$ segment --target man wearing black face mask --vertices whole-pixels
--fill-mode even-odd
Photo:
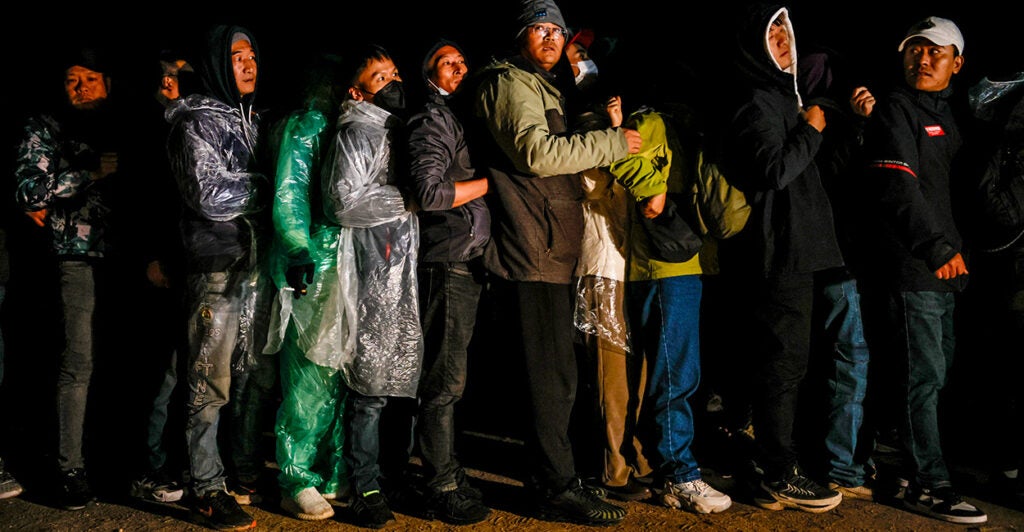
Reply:
[[[355,315],[355,330],[340,330],[341,374],[350,391],[344,415],[348,436],[343,455],[349,468],[352,499],[350,506],[360,527],[381,528],[394,517],[381,491],[378,459],[380,451],[379,417],[389,397],[415,397],[421,370],[423,347],[418,308],[416,266],[419,241],[418,219],[407,208],[396,184],[394,153],[395,134],[403,122],[393,114],[405,105],[400,75],[389,53],[380,46],[371,45],[349,57],[354,62],[342,71],[349,76],[346,101],[342,104],[335,137],[321,172],[324,210],[328,220],[342,227],[338,252],[339,302],[334,310],[339,319]]]

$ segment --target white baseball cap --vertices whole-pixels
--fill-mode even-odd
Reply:
[[[962,55],[964,52],[964,42],[963,37],[958,27],[950,20],[941,17],[931,16],[913,25],[908,31],[905,37],[899,46],[898,51],[902,52],[906,43],[910,40],[916,37],[922,37],[939,46],[943,46],[952,45],[956,46],[958,53]]]

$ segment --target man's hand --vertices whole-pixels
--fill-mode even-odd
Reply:
[[[817,105],[812,105],[803,111],[802,115],[806,122],[816,129],[820,133],[825,129],[826,123],[824,111]]]
[[[969,274],[964,261],[960,253],[957,253],[953,258],[934,272],[935,276],[939,279],[945,280],[952,279],[960,275]]]
[[[146,271],[147,278],[152,285],[159,288],[168,288],[171,286],[170,279],[166,276],[161,263],[157,259],[148,263]]]
[[[294,297],[297,299],[307,294],[307,286],[313,282],[314,274],[314,265],[310,262],[289,267],[285,275],[286,281],[290,287],[294,290]]]
[[[660,215],[664,210],[667,193],[663,192],[663,193],[650,197],[644,201],[642,211],[643,216],[649,219],[653,219]]]
[[[857,114],[865,118],[869,117],[876,102],[875,98],[866,87],[861,86],[854,89],[850,102],[851,109]]]
[[[606,104],[606,111],[609,117],[610,121],[612,127],[619,127],[623,122],[623,115],[620,96],[611,96]]]
[[[633,154],[639,153],[642,142],[642,138],[638,131],[634,129],[629,129],[623,128],[622,130],[626,137],[627,143],[629,148],[628,153]]]

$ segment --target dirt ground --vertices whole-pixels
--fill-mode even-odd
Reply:
[[[705,478],[734,496],[734,506],[720,514],[702,515],[666,508],[653,501],[627,503],[629,514],[615,530],[736,530],[760,532],[801,530],[856,531],[942,531],[947,530],[1024,531],[1024,508],[1000,506],[986,488],[987,479],[976,471],[958,468],[953,470],[958,484],[971,501],[984,509],[989,515],[988,523],[980,526],[953,525],[918,515],[884,503],[848,500],[827,513],[813,514],[791,510],[773,512],[757,508],[735,484],[705,469]],[[59,510],[45,496],[29,489],[21,497],[0,501],[0,530],[39,531],[196,531],[206,529],[189,521],[187,508],[183,505],[138,502],[120,495],[102,496],[98,503],[78,512]],[[386,530],[408,531],[472,530],[476,531],[587,530],[591,527],[541,521],[533,517],[521,483],[504,474],[507,462],[498,459],[492,448],[480,463],[492,464],[486,470],[471,468],[470,473],[484,494],[485,500],[494,510],[487,521],[471,526],[457,527],[396,513],[397,522],[389,524]],[[354,529],[346,504],[337,503],[335,517],[322,521],[304,523],[281,512],[277,500],[268,500],[247,508],[257,520],[257,529],[277,531],[321,531]],[[273,479],[273,470],[268,467],[267,478]],[[490,446],[485,441],[480,448]]]

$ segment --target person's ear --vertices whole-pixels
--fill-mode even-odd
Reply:
[[[957,55],[954,59],[953,74],[958,74],[962,68],[965,62],[965,57],[961,54],[962,55]]]
[[[363,101],[363,97],[362,92],[357,88],[351,85],[347,90],[348,95],[352,100],[359,101]]]

